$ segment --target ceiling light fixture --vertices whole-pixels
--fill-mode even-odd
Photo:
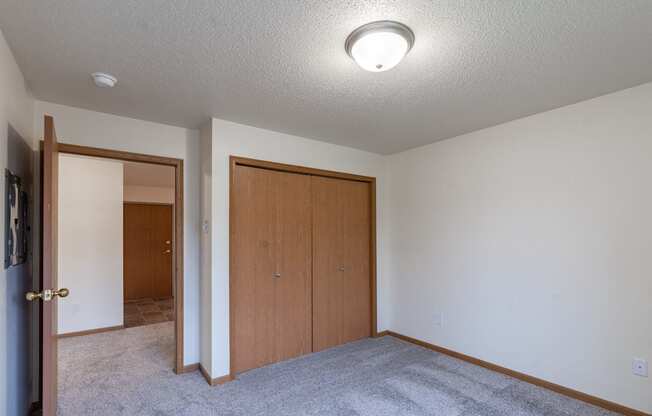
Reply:
[[[345,44],[345,50],[356,63],[365,70],[373,72],[383,72],[395,67],[411,49],[415,40],[414,34],[410,28],[401,23],[393,21],[377,21],[358,27],[347,37]]]
[[[117,83],[117,79],[113,76],[109,74],[100,72],[97,72],[92,74],[93,81],[97,87],[104,88],[109,88],[113,87]]]

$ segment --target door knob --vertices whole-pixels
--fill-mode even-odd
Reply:
[[[171,253],[171,251],[172,250],[168,249],[163,252],[166,254]]]
[[[66,287],[58,290],[47,289],[41,292],[32,292],[34,291],[27,292],[25,296],[28,301],[33,301],[37,299],[41,299],[44,301],[51,301],[54,297],[58,296],[64,298],[69,295],[69,291]]]
[[[273,278],[280,278],[281,276],[281,274],[279,273],[274,273],[273,276]]]
[[[341,272],[344,272],[345,270],[344,266],[341,266],[337,269]]]

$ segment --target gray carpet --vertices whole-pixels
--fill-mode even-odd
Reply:
[[[173,322],[158,324],[80,337],[62,339],[60,343],[59,416],[100,415],[248,415],[355,415],[370,416],[403,415],[410,416],[433,415],[457,416],[489,415],[605,416],[611,413],[458,360],[388,337],[364,340],[290,361],[247,372],[233,382],[217,387],[209,387],[199,373],[176,376],[171,370],[173,363]]]

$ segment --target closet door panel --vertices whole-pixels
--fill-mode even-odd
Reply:
[[[370,321],[371,310],[370,285],[370,234],[371,230],[370,191],[368,183],[329,178],[313,177],[313,308],[313,348],[317,351],[366,337],[371,336]]]
[[[276,270],[276,205],[275,196],[276,180],[274,172],[243,166],[236,166],[234,174],[232,245],[233,243],[232,285],[234,324],[231,328],[234,332],[233,341],[233,370],[237,373],[274,362],[277,356],[275,343],[276,331],[275,307],[276,303],[275,280],[272,275]]]
[[[341,258],[340,273],[342,277],[342,285],[341,289],[342,303],[341,339],[344,343],[371,336],[370,321],[371,310],[370,297],[370,232],[371,228],[370,219],[370,191],[368,183],[340,180],[338,186],[338,201],[339,209]]]
[[[231,254],[232,370],[235,374],[251,369],[370,336],[371,332],[370,262],[371,238],[370,188],[368,183],[235,165],[232,180]]]
[[[342,343],[341,323],[343,316],[342,297],[343,275],[338,269],[340,262],[341,252],[339,242],[340,229],[338,195],[338,181],[334,179],[312,176],[313,241],[313,351],[319,351]]]
[[[276,272],[281,276],[275,278],[276,320],[276,360],[281,361],[308,353],[312,351],[312,324],[311,311],[312,307],[311,278],[312,271],[311,210],[311,182],[309,176],[289,173],[274,172],[276,179],[276,233],[278,245],[276,263]]]

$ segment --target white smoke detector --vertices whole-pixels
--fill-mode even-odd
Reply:
[[[93,81],[97,87],[104,88],[109,88],[113,87],[117,83],[117,79],[113,76],[109,74],[100,72],[97,72],[92,74]]]

